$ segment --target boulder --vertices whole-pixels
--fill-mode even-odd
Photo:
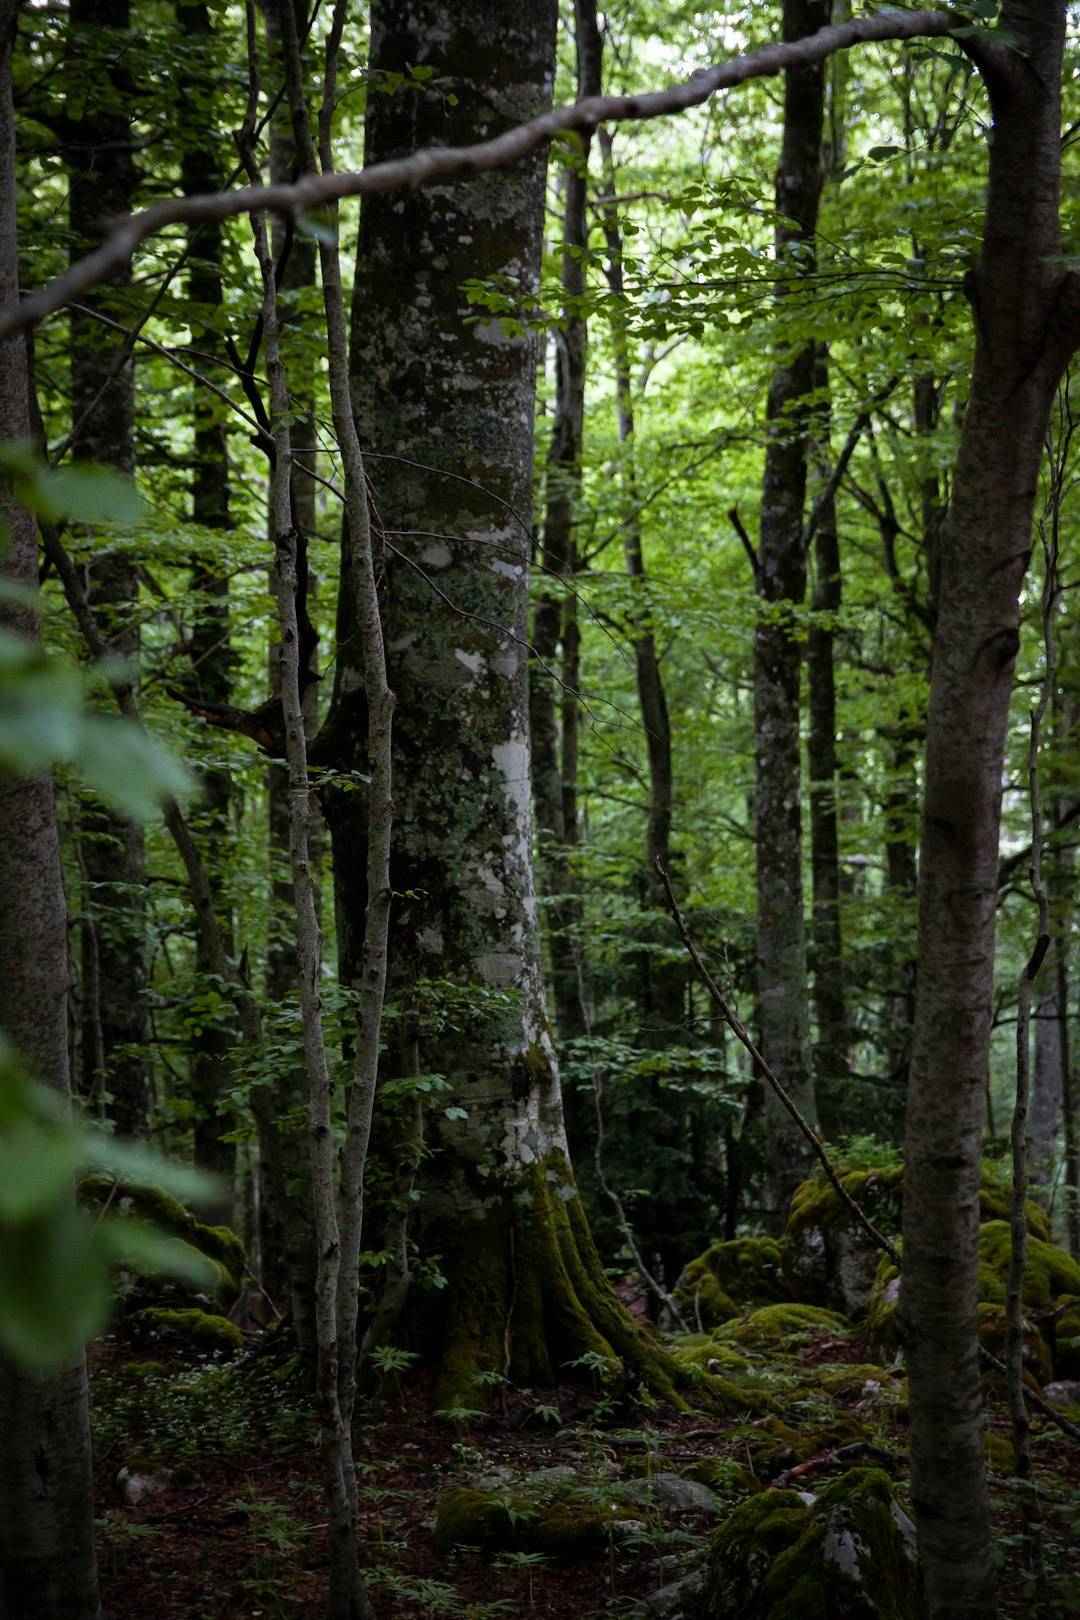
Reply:
[[[789,1303],[764,1306],[737,1321],[729,1322],[716,1331],[715,1339],[748,1348],[783,1347],[785,1341],[816,1335],[845,1335],[851,1331],[851,1323],[843,1315],[810,1305]]]
[[[741,1505],[714,1534],[703,1589],[689,1612],[695,1620],[886,1620],[925,1620],[926,1610],[912,1524],[898,1504],[886,1473],[873,1469],[853,1469],[817,1494],[780,1490],[753,1495]]]
[[[715,1244],[686,1266],[675,1285],[673,1296],[689,1326],[704,1332],[734,1318],[746,1307],[779,1302],[787,1297],[781,1265],[781,1246],[772,1237],[747,1237]],[[671,1332],[677,1324],[671,1311],[667,1308],[661,1317],[660,1327]]]
[[[783,1247],[783,1269],[791,1298],[836,1310],[857,1321],[868,1313],[882,1254],[821,1170],[797,1189],[791,1200]],[[840,1183],[880,1232],[893,1238],[901,1229],[903,1166],[841,1171]],[[980,1187],[980,1219],[989,1226],[1006,1220],[1008,1213],[1008,1192],[990,1181]],[[1031,1200],[1027,1208],[1032,1247],[1051,1248],[1048,1216]]]

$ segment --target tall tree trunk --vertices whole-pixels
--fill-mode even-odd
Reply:
[[[918,981],[906,1134],[903,1273],[900,1309],[910,1383],[912,1490],[932,1620],[974,1620],[995,1615],[994,1574],[986,1495],[976,1326],[980,1153],[993,998],[994,941],[1004,743],[1019,631],[1019,593],[1031,550],[1033,507],[1051,401],[1080,334],[1080,287],[1059,260],[1060,87],[1065,11],[1059,0],[1007,0],[999,19],[1011,47],[982,36],[965,41],[989,89],[993,115],[982,259],[967,281],[975,325],[974,369],[942,542],[940,594],[930,694],[919,884]]]
[[[814,615],[807,639],[808,734],[807,747],[810,796],[814,1010],[817,1024],[814,1064],[821,1127],[827,1138],[835,1138],[844,1123],[851,1127],[843,1103],[849,1056],[841,931],[839,844],[837,807],[838,775],[836,744],[835,623],[843,599],[835,497],[829,494],[820,512],[814,536],[814,585],[812,604]],[[818,389],[829,388],[828,357],[823,347],[818,355]],[[823,410],[819,420],[827,438],[828,414]],[[828,443],[822,445],[827,477]]]
[[[265,1283],[273,1297],[289,1300],[298,1348],[307,1363],[314,1364],[316,1345],[314,1232],[307,1136],[302,1126],[306,1080],[302,1067],[273,1081],[261,1106],[260,1153],[263,1196],[261,1230]],[[290,500],[293,520],[303,549],[302,586],[311,604],[312,578],[306,563],[308,541],[316,530],[315,471],[317,448],[314,417],[312,353],[303,333],[301,310],[316,288],[316,243],[309,235],[287,235],[280,221],[274,224],[271,240],[280,275],[281,347],[294,407],[290,431],[292,456]],[[267,957],[267,996],[279,1002],[296,990],[295,914],[289,856],[289,771],[284,762],[274,761],[267,770],[271,895],[275,912]],[[270,163],[272,181],[293,179],[299,163],[288,110],[283,105],[271,124]],[[303,683],[305,726],[309,740],[317,727],[316,647],[311,646]],[[317,795],[309,804],[309,856],[318,894],[321,857],[321,829]],[[276,3],[264,6],[267,36],[275,56],[280,50],[280,21]],[[279,688],[280,651],[275,641],[270,650],[272,690]],[[304,7],[293,5],[299,24]]]
[[[448,1285],[436,1295],[411,1292],[407,1310],[417,1342],[438,1361],[435,1403],[444,1409],[483,1400],[472,1380],[482,1370],[544,1385],[585,1351],[641,1363],[650,1354],[605,1282],[568,1164],[557,1069],[541,982],[532,870],[526,636],[535,344],[492,318],[476,321],[460,284],[512,277],[528,307],[538,280],[544,203],[544,162],[535,158],[505,171],[364,202],[361,213],[351,356],[355,408],[386,543],[385,621],[390,684],[397,696],[391,986],[400,1008],[427,1006],[417,1040],[422,1071],[446,1079],[425,1126],[431,1155],[419,1169],[416,1237],[424,1253],[438,1255]],[[383,0],[372,11],[370,66],[374,74],[431,66],[435,88],[368,100],[366,163],[436,141],[466,140],[507,127],[548,103],[554,62],[555,8],[519,0],[480,0],[448,10],[445,0],[414,0],[406,7]],[[342,588],[333,705],[318,750],[344,768],[363,769],[367,725],[351,592]],[[357,932],[366,908],[362,827],[354,793],[326,804],[334,843],[342,978],[358,984]]]
[[[564,750],[561,745],[552,670],[564,631],[576,638],[576,617],[567,613],[573,598],[544,588],[536,601],[533,620],[533,662],[530,673],[530,720],[535,813],[541,846],[538,876],[545,899],[556,1029],[562,1042],[579,1039],[588,1033],[582,966],[583,911],[569,855],[578,831],[576,814],[568,828],[564,798]],[[576,510],[580,499],[588,324],[582,308],[586,290],[584,258],[589,241],[586,205],[591,137],[587,132],[562,169],[563,231],[560,271],[564,300],[564,327],[557,335],[554,418],[547,460],[546,502],[541,553],[545,579],[566,581],[573,592],[577,569]],[[578,98],[601,93],[602,44],[594,0],[575,0],[575,28]],[[567,680],[564,719],[577,726],[576,688]]]
[[[82,995],[81,1088],[90,1097],[105,1087],[111,1096],[110,1114],[120,1132],[148,1135],[151,1123],[151,1078],[145,1052],[147,1041],[144,836],[141,826],[98,804],[83,817],[81,836],[86,888],[82,934]],[[78,91],[78,113],[64,119],[64,155],[70,171],[69,215],[74,259],[100,243],[110,220],[125,216],[133,206],[136,183],[130,130],[131,86],[126,65],[129,0],[72,0],[69,15],[71,53],[86,69],[88,86]],[[134,370],[126,339],[76,309],[71,318],[72,459],[107,464],[131,475],[134,471]],[[131,557],[116,548],[87,564],[89,594],[97,617],[116,656],[135,660],[139,650],[137,570]],[[111,295],[131,285],[128,270],[86,297],[83,305],[125,319]]]
[[[46,1379],[34,1379],[0,1356],[0,1612],[6,1620],[95,1620],[100,1613],[95,1556],[90,1444],[85,1363],[81,1355],[62,1372]],[[0,896],[0,1030],[15,1045],[37,1079],[66,1097],[68,1086],[67,995],[67,919],[60,867],[52,777],[0,780]],[[18,265],[15,119],[11,95],[11,62],[18,6],[10,0],[0,0],[0,303],[9,304],[18,298]],[[24,445],[30,437],[26,342],[18,336],[0,344],[0,442]],[[6,479],[0,482],[0,520],[8,543],[0,573],[26,587],[37,586],[37,551],[35,519],[13,501]],[[37,640],[39,627],[32,612],[0,598],[0,628]]]
[[[760,515],[757,582],[763,606],[755,636],[755,803],[757,870],[757,944],[759,1015],[763,1052],[805,1118],[814,1120],[816,1111],[811,1059],[801,845],[800,653],[793,612],[804,599],[806,580],[803,516],[807,477],[807,399],[814,386],[815,346],[808,342],[778,363],[769,385],[767,440]],[[813,274],[817,217],[822,181],[821,153],[825,103],[825,70],[818,64],[787,69],[784,76],[784,131],[776,184],[776,209],[782,219],[775,237],[777,262],[795,278]],[[810,1167],[808,1144],[770,1090],[765,1097],[772,1207],[780,1220],[790,1195]],[[829,21],[830,0],[783,0],[783,37],[789,41],[814,32]]]
[[[215,1174],[228,1193],[223,1214],[231,1220],[236,1166],[236,1143],[221,1141],[234,1122],[218,1109],[234,1078],[230,1053],[238,1038],[234,1029],[210,1017],[203,1019],[192,1044],[191,1090],[196,1107],[194,1134],[195,1163]],[[192,563],[192,586],[198,597],[191,642],[195,694],[203,701],[226,705],[232,697],[233,654],[230,636],[228,580],[217,565],[212,544],[202,541]],[[206,127],[204,96],[212,95],[215,34],[207,5],[177,3],[176,17],[188,48],[186,82],[203,93],[193,101],[201,121],[188,128],[182,160],[182,182],[186,194],[195,195],[219,189],[224,182],[215,134]],[[209,531],[228,531],[231,526],[227,436],[218,401],[207,391],[197,388],[193,398],[195,466],[192,483],[192,516],[196,524]],[[196,342],[205,355],[219,356],[222,345],[218,324],[222,308],[222,231],[219,223],[195,226],[189,240],[188,294],[195,308]],[[232,782],[229,770],[213,766],[202,775],[202,812],[210,874],[220,895],[226,882]],[[230,906],[224,893],[217,909],[227,935],[231,933]],[[197,944],[197,971],[201,976],[211,972],[201,937]]]

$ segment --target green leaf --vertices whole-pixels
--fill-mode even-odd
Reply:
[[[164,798],[181,795],[191,790],[193,781],[184,765],[168,753],[143,730],[118,716],[108,716],[88,712],[83,715],[75,762],[86,784],[104,799],[143,819],[153,815]]]
[[[100,1235],[104,1250],[114,1262],[131,1264],[143,1273],[162,1273],[179,1278],[201,1289],[212,1289],[217,1279],[217,1270],[212,1261],[187,1242],[131,1218],[107,1219],[101,1224]]]
[[[37,463],[28,468],[25,463],[17,480],[16,494],[35,514],[48,520],[67,518],[81,523],[131,529],[142,516],[142,503],[133,480],[110,468],[93,465],[75,465],[52,469]]]
[[[186,1205],[212,1201],[220,1191],[216,1178],[202,1171],[167,1160],[151,1148],[95,1130],[89,1130],[84,1133],[78,1162],[82,1168],[104,1171],[133,1183],[149,1183],[171,1193]]]
[[[29,1369],[43,1375],[57,1370],[79,1352],[85,1342],[103,1327],[108,1316],[111,1292],[105,1253],[88,1220],[66,1199],[35,1220],[14,1226],[0,1225],[0,1346]]]
[[[72,1195],[74,1176],[80,1160],[80,1148],[76,1132],[49,1130],[35,1119],[27,1117],[8,1127],[0,1135],[0,1221],[19,1223],[41,1216],[52,1204]]]

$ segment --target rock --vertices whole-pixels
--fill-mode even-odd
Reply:
[[[679,1620],[696,1612],[697,1602],[704,1586],[705,1574],[703,1568],[690,1572],[678,1580],[663,1587],[642,1600],[641,1608],[644,1615],[660,1620]]]
[[[791,1201],[783,1248],[783,1269],[790,1295],[797,1300],[837,1310],[858,1322],[868,1310],[883,1255],[821,1170],[797,1189]],[[842,1185],[877,1228],[890,1237],[899,1232],[902,1209],[903,1166],[842,1171],[840,1178]],[[980,1188],[980,1218],[987,1225],[998,1225],[1008,1214],[1008,1194],[1000,1187],[985,1181]],[[1048,1216],[1031,1200],[1026,1206],[1036,1269],[1042,1264],[1042,1250],[1051,1248]],[[1060,1278],[1056,1293],[1079,1291]],[[1071,1274],[1080,1279],[1080,1268],[1073,1266]]]
[[[129,1506],[135,1506],[150,1496],[163,1492],[172,1485],[176,1477],[174,1471],[166,1468],[148,1469],[124,1465],[113,1475],[112,1486],[119,1499]]]
[[[1073,1407],[1080,1406],[1080,1381],[1070,1379],[1054,1380],[1043,1387],[1043,1396],[1053,1404],[1065,1407]]]
[[[648,1529],[631,1509],[614,1499],[597,1501],[597,1492],[578,1492],[564,1488],[552,1499],[537,1502],[521,1491],[492,1493],[462,1486],[447,1493],[438,1501],[434,1534],[436,1551],[445,1558],[458,1546],[492,1551],[523,1550],[558,1559],[601,1557],[609,1552],[613,1539],[635,1539]]]
[[[704,1585],[692,1613],[696,1620],[717,1620],[736,1615],[742,1620],[793,1620],[798,1617],[826,1616],[836,1620],[925,1620],[926,1610],[912,1524],[896,1502],[888,1476],[876,1469],[855,1469],[831,1483],[816,1496],[783,1489],[751,1496],[714,1534]]]
[[[791,1297],[803,1302],[836,1310],[855,1320],[865,1313],[882,1254],[821,1171],[798,1187],[792,1198],[785,1233],[783,1268]],[[841,1184],[877,1227],[890,1233],[899,1230],[903,1167],[890,1168],[848,1171],[841,1176]]]
[[[772,1237],[741,1238],[715,1244],[685,1268],[675,1285],[673,1296],[690,1328],[706,1331],[734,1318],[746,1307],[780,1302],[786,1297],[779,1244]],[[664,1307],[659,1324],[666,1331],[673,1331],[678,1325],[670,1308]]]
[[[818,1334],[843,1335],[850,1331],[852,1323],[840,1314],[809,1305],[788,1303],[766,1306],[752,1312],[745,1318],[725,1324],[715,1335],[718,1340],[753,1348],[769,1346],[782,1347],[783,1341],[795,1337]]]
[[[1062,1295],[1080,1295],[1080,1267],[1066,1251],[1033,1235],[1029,1235],[1027,1264],[1024,1275],[1022,1299],[1025,1306],[1044,1306]],[[1011,1233],[1007,1220],[994,1220],[981,1225],[979,1235],[979,1301],[1004,1305],[1006,1281],[1011,1252]]]
[[[1067,1296],[1054,1302],[1055,1308],[1051,1323],[1053,1338],[1053,1355],[1055,1376],[1060,1380],[1072,1381],[1080,1379],[1080,1298],[1074,1299]]]
[[[649,1477],[625,1480],[620,1484],[620,1495],[630,1502],[650,1504],[677,1512],[691,1512],[715,1515],[721,1511],[721,1505],[714,1492],[703,1483],[666,1472]]]
[[[236,1302],[243,1288],[248,1260],[242,1241],[227,1227],[206,1225],[174,1197],[153,1185],[119,1183],[105,1175],[90,1175],[81,1180],[77,1193],[82,1204],[109,1210],[110,1216],[124,1216],[172,1236],[173,1242],[198,1254],[212,1268],[213,1280],[208,1293],[200,1293],[177,1278],[123,1268],[117,1275],[117,1292],[128,1311],[149,1304],[228,1309]]]
[[[132,1332],[140,1340],[173,1341],[201,1351],[232,1354],[243,1347],[244,1339],[240,1330],[226,1318],[195,1308],[176,1310],[150,1306],[134,1314],[129,1320]]]

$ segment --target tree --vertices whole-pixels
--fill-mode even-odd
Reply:
[[[85,1362],[80,1353],[62,1372],[37,1380],[0,1355],[0,1611],[6,1620],[95,1620],[100,1613],[95,1555],[89,1427]],[[66,909],[60,867],[53,781],[46,773],[27,779],[0,778],[4,833],[0,847],[0,1030],[17,1046],[37,1078],[65,1097],[68,1090]],[[9,471],[0,482],[0,515],[6,546],[0,564],[0,630],[35,639],[39,633],[36,613],[10,587],[31,591],[37,580],[37,538],[34,517],[13,499]],[[6,2],[0,10],[0,299],[7,304],[18,299],[15,118],[11,92],[11,62],[18,6]],[[0,342],[0,443],[25,445],[30,436],[26,343],[21,335]]]
[[[82,931],[82,1090],[90,1097],[105,1089],[111,1095],[110,1113],[120,1131],[148,1136],[150,1128],[149,1074],[146,1059],[145,850],[141,825],[99,804],[88,807],[84,822],[83,852],[88,898]],[[126,215],[133,207],[136,179],[131,132],[131,77],[123,46],[130,24],[129,0],[74,0],[69,16],[71,58],[88,55],[99,63],[88,102],[81,87],[60,115],[64,149],[71,175],[68,210],[75,258],[101,240],[108,219]],[[124,273],[71,314],[72,457],[77,462],[110,465],[130,475],[135,471],[133,343],[101,321],[125,317],[121,295],[131,279]],[[87,562],[91,599],[115,656],[135,660],[139,649],[138,578],[134,560],[114,543],[107,554]]]
[[[994,116],[982,256],[966,282],[975,326],[975,363],[942,539],[941,582],[930,694],[919,886],[918,985],[905,1144],[904,1261],[901,1304],[911,1393],[913,1490],[932,1617],[960,1620],[996,1614],[984,1467],[976,1318],[978,1196],[981,1134],[993,997],[994,939],[1005,730],[1019,638],[1019,594],[1030,556],[1034,501],[1049,415],[1057,386],[1080,337],[1080,299],[1075,274],[1061,267],[1059,225],[1061,78],[1065,7],[1056,0],[1005,4],[1000,24],[1010,43],[979,37],[971,49],[986,85]]]
[[[437,1351],[436,1405],[446,1408],[475,1405],[474,1375],[486,1373],[546,1384],[585,1352],[642,1364],[646,1352],[601,1272],[568,1164],[554,1047],[544,1005],[533,890],[529,772],[526,609],[531,526],[533,339],[518,323],[533,310],[543,218],[544,164],[535,156],[509,170],[407,195],[370,199],[362,206],[351,345],[354,402],[361,439],[368,451],[386,569],[383,609],[391,686],[396,694],[394,895],[390,980],[402,1041],[384,1061],[384,1081],[400,1094],[439,1078],[426,1119],[415,1236],[424,1254],[438,1256],[446,1288],[409,1299],[416,1342]],[[427,0],[402,17],[397,7],[375,5],[369,69],[375,86],[388,76],[413,78],[411,93],[369,97],[366,124],[367,164],[426,144],[497,132],[539,110],[551,95],[555,9],[494,0],[457,9],[450,29],[441,0]],[[340,770],[365,770],[365,721],[353,600],[342,591],[334,699],[317,755]],[[342,978],[360,983],[355,931],[367,904],[356,795],[326,801],[334,845]],[[500,40],[500,72],[492,78],[484,41]]]
[[[763,1051],[805,1117],[816,1118],[811,1056],[801,849],[800,650],[794,615],[805,594],[806,566],[803,515],[807,476],[807,403],[815,384],[816,346],[799,333],[774,370],[769,389],[769,434],[765,455],[755,579],[762,604],[755,640],[755,700],[758,1005]],[[821,152],[825,102],[825,68],[818,62],[785,69],[784,136],[776,183],[776,257],[794,277],[812,274],[822,177]],[[774,1209],[781,1214],[809,1164],[805,1141],[769,1092],[765,1098]],[[828,22],[832,5],[816,0],[784,0],[783,37],[790,42],[813,33]]]

